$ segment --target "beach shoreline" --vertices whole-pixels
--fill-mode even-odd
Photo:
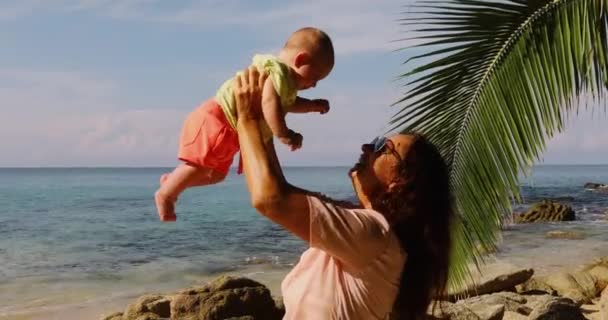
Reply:
[[[509,252],[510,248],[505,248],[505,241],[510,241],[508,233],[515,231],[519,228],[540,227],[538,226],[512,226],[503,231],[502,243],[497,253],[487,257],[487,263],[484,267],[484,276],[477,274],[478,278],[501,274],[523,269],[530,268],[535,270],[535,276],[543,276],[554,273],[575,271],[596,259],[608,256],[608,248],[599,248],[596,242],[594,246],[588,239],[569,240],[565,239],[545,239],[545,230],[562,229],[570,229],[585,230],[580,226],[570,225],[563,223],[555,224],[544,224],[536,234],[526,234],[529,238],[521,241],[540,241],[544,243],[539,251],[533,248],[516,252]],[[211,274],[194,279],[189,284],[163,288],[158,290],[151,290],[147,289],[137,290],[129,294],[112,297],[99,297],[90,301],[55,305],[41,306],[28,310],[17,311],[11,314],[0,315],[1,320],[73,320],[100,319],[113,313],[122,311],[138,297],[147,294],[166,294],[179,291],[189,287],[201,286],[215,279],[221,275],[250,278],[264,284],[276,298],[281,296],[280,283],[291,268],[284,266],[280,267],[259,264],[223,273]],[[544,247],[545,254],[539,256],[538,252],[542,252]],[[605,230],[608,231],[608,223],[605,223]],[[571,258],[563,258],[569,254]]]
[[[79,301],[45,305],[43,301],[37,304],[35,300],[25,304],[22,308],[7,312],[6,308],[0,308],[0,316],[0,320],[97,320],[115,312],[122,311],[138,297],[147,294],[166,294],[179,291],[189,287],[201,286],[223,275],[250,278],[263,284],[270,289],[273,295],[280,296],[280,283],[291,268],[259,265],[236,270],[202,276],[192,279],[191,283],[181,285],[155,286],[159,289],[150,289],[150,285],[133,290],[129,293],[110,294],[108,291],[87,301]]]

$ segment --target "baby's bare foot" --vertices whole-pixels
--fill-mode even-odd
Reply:
[[[158,190],[155,194],[155,202],[160,220],[164,222],[176,221],[176,217],[174,207],[174,203],[175,203],[174,199],[170,197],[165,195]]]
[[[160,185],[162,186],[168,178],[170,174],[168,173],[164,174],[162,174],[160,178]]]

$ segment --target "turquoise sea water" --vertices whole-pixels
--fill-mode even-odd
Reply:
[[[131,296],[142,292],[178,288],[223,272],[254,270],[259,273],[279,270],[283,273],[294,264],[306,245],[260,216],[251,208],[243,177],[232,174],[222,183],[214,186],[191,189],[182,195],[177,206],[178,222],[169,224],[159,222],[152,199],[160,175],[169,168],[76,168],[72,169],[0,169],[0,319],[13,319],[45,309],[54,310],[63,306],[74,308],[93,303],[96,307],[113,298]],[[523,209],[530,203],[545,197],[569,197],[568,201],[576,210],[580,221],[569,223],[510,227],[505,230],[503,244],[499,253],[502,258],[523,263],[539,254],[558,259],[569,250],[562,244],[542,239],[544,231],[560,228],[581,231],[587,236],[586,240],[568,244],[582,258],[608,253],[608,227],[605,220],[608,207],[608,195],[602,195],[584,190],[583,184],[590,181],[608,183],[608,166],[541,166],[534,168],[531,175],[522,181],[523,204],[515,209]],[[288,181],[301,187],[325,193],[336,198],[346,199],[354,197],[346,173],[348,168],[285,168]]]

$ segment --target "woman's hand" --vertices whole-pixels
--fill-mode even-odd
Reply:
[[[252,66],[238,74],[233,82],[233,89],[236,103],[237,115],[237,120],[246,119],[254,119],[256,120],[262,117],[261,105],[262,91],[266,80],[268,76],[267,73],[260,74],[256,67]]]

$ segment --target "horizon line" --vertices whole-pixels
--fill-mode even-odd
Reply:
[[[161,169],[172,168],[175,166],[0,166],[0,169]],[[541,164],[535,164],[531,167],[538,166],[607,166],[608,163],[545,163]],[[353,165],[284,165],[283,168],[341,168],[350,167]],[[236,166],[230,168],[236,170]]]

